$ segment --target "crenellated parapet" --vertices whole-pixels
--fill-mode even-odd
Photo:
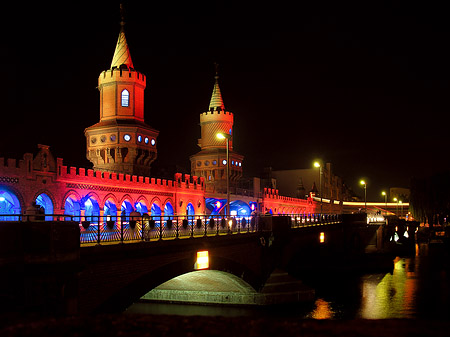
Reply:
[[[176,186],[179,188],[191,188],[204,191],[205,187],[205,182],[203,177],[192,176],[188,174],[176,173],[175,172],[174,180],[175,178]]]
[[[58,158],[57,176],[57,180],[62,181],[69,182],[85,183],[95,185],[110,186],[133,187],[161,189],[173,191],[177,189],[193,190],[204,191],[204,179],[201,177],[191,176],[187,174],[175,173],[175,180],[171,180],[161,179],[144,176],[139,176],[126,174],[89,169],[72,167],[68,167],[62,164],[62,159]]]
[[[225,148],[225,143],[223,140],[217,139],[216,135],[219,133],[231,134],[230,133],[233,127],[233,113],[225,111],[209,111],[203,113],[200,115],[201,135],[201,139],[198,140],[198,144],[202,149],[217,148]],[[233,142],[230,138],[230,149],[234,148],[232,147]]]
[[[224,111],[211,110],[200,114],[200,122],[222,121],[223,122],[233,123],[234,115],[232,112]]]
[[[315,213],[317,208],[316,203],[310,198],[306,199],[302,199],[279,195],[278,189],[264,188],[262,193],[263,199],[263,207],[267,210],[271,210],[275,214],[294,213],[298,214],[303,213]]]
[[[146,87],[146,76],[138,71],[134,69],[126,67],[127,66],[122,66],[122,67],[110,69],[101,72],[98,79],[98,85],[106,85],[109,83],[113,84],[117,82],[132,83],[139,85],[144,88]]]
[[[26,170],[26,161],[22,159],[23,160],[19,160],[12,158],[8,158],[0,157],[0,170],[5,173],[9,173],[9,172],[13,173],[22,172]]]

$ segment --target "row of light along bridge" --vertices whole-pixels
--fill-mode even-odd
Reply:
[[[85,216],[51,215],[31,215],[27,214],[21,215],[4,215],[12,221],[32,221],[36,222],[43,221],[72,221],[79,222],[80,232],[80,245],[90,244],[117,243],[144,241],[165,240],[187,238],[250,233],[261,231],[261,218],[266,215],[247,217],[228,217],[221,215],[168,216],[150,216],[146,214],[138,216],[121,216],[111,217],[105,222],[100,221],[102,217],[98,216]],[[333,224],[341,222],[341,215],[337,214],[290,214],[291,222],[291,228],[298,228]]]

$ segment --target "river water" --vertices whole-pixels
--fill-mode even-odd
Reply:
[[[215,316],[271,316],[292,317],[316,319],[352,319],[356,318],[375,319],[408,318],[436,319],[445,320],[450,318],[450,263],[448,255],[442,244],[421,244],[416,246],[415,255],[395,258],[393,271],[378,273],[329,273],[325,272],[317,273],[318,277],[312,277],[304,282],[316,290],[316,297],[314,302],[285,305],[274,308],[257,308],[174,304],[138,303],[133,304],[126,312],[130,313],[167,314],[188,316],[192,315]]]

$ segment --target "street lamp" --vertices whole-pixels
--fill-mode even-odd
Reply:
[[[229,142],[231,138],[231,135],[226,133],[218,133],[217,132],[216,137],[221,140],[226,140],[226,187],[227,191],[226,210],[226,214],[224,215],[230,214],[230,204],[231,200],[230,199],[229,178]]]
[[[387,193],[384,191],[383,190],[381,194],[384,196],[385,200],[385,215],[387,215]]]
[[[364,195],[365,207],[365,211],[367,214],[367,185],[365,181],[363,180],[361,180],[360,183],[362,185],[364,185],[364,190],[365,194]]]
[[[319,168],[319,189],[320,199],[321,215],[323,214],[322,189],[322,165],[320,164],[321,163],[317,161],[313,164],[315,168]]]
[[[393,198],[393,201],[397,203],[396,206],[396,214],[398,217],[398,208],[399,200],[397,198]]]

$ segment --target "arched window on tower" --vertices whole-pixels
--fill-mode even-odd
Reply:
[[[121,106],[124,107],[128,107],[129,105],[129,93],[127,89],[124,89],[121,93]]]

